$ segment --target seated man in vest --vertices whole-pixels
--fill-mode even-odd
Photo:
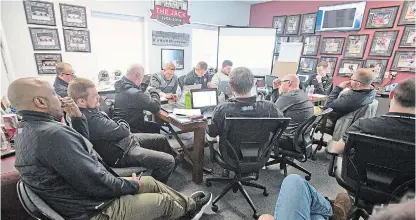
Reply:
[[[75,102],[85,116],[88,122],[89,138],[98,154],[102,157],[104,162],[110,166],[115,167],[144,167],[153,170],[152,175],[155,179],[161,182],[166,182],[173,171],[175,167],[175,159],[176,155],[169,144],[165,136],[158,134],[147,134],[143,133],[137,134],[132,134],[127,123],[122,119],[116,122],[111,119],[104,113],[99,110],[100,105],[99,102],[100,97],[98,94],[95,84],[90,80],[83,78],[75,78],[69,85],[68,90],[68,94]]]
[[[218,88],[221,82],[225,81],[228,82],[229,80],[229,74],[231,71],[233,64],[230,60],[224,60],[222,64],[222,69],[213,75],[211,82],[212,87]]]
[[[273,92],[272,100],[277,105],[278,109],[282,111],[285,117],[291,118],[288,126],[282,135],[279,141],[287,142],[291,146],[292,141],[298,127],[313,115],[313,104],[306,93],[299,88],[300,81],[297,75],[293,74],[283,76],[281,79],[275,79],[273,82],[273,87],[278,88],[278,98],[275,97],[277,94]],[[287,144],[283,144],[282,147],[287,146]]]
[[[74,71],[71,65],[67,63],[61,62],[56,64],[56,77],[53,86],[55,91],[58,95],[62,97],[66,97],[67,95],[67,89],[68,85],[75,77]]]
[[[206,62],[202,61],[200,61],[193,70],[186,75],[184,79],[184,85],[196,85],[201,84],[203,89],[208,88],[208,78],[209,76],[207,72],[208,66],[208,65]]]
[[[333,85],[333,79],[331,76],[327,75],[328,63],[324,61],[322,61],[318,63],[317,68],[317,73],[309,76],[308,80],[305,83],[305,88],[312,85],[314,86],[314,93],[316,94],[320,94],[327,95],[331,92]]]
[[[328,115],[328,119],[331,120],[331,125],[326,127],[332,127],[338,119],[346,115],[359,109],[364,106],[372,103],[375,97],[376,93],[371,85],[373,77],[372,71],[365,69],[358,69],[351,77],[350,79],[341,83],[333,89],[331,93],[329,94],[328,99],[325,104],[323,108],[331,108],[334,110]],[[348,89],[347,91],[343,91],[344,89]]]
[[[131,133],[160,133],[160,126],[156,123],[144,120],[144,111],[148,111],[154,114],[160,111],[160,97],[157,90],[151,87],[148,87],[147,92],[143,92],[140,87],[144,77],[144,69],[142,65],[138,64],[134,64],[129,67],[124,77],[115,83],[115,89],[116,91],[113,118],[117,121],[121,119],[125,120],[130,126]]]
[[[168,99],[172,99],[176,93],[177,92],[178,84],[178,80],[177,76],[174,75],[175,71],[175,66],[173,63],[169,63],[165,65],[164,70],[158,73],[153,74],[150,81],[150,86],[156,89],[160,96]]]
[[[88,137],[87,121],[71,98],[60,99],[46,80],[37,78],[22,78],[11,83],[8,89],[8,97],[12,105],[16,108],[23,119],[18,125],[18,130],[16,136],[16,158],[15,167],[19,171],[22,182],[65,219],[71,220],[82,219],[90,219],[97,220],[101,219],[116,220],[146,219],[177,219],[181,217],[199,219],[212,198],[211,193],[196,192],[190,197],[184,195],[155,180],[151,177],[146,176],[139,179],[132,174],[132,178],[120,178],[103,162],[86,137]],[[72,120],[73,126],[78,128],[81,134],[72,128],[58,122],[63,115],[63,109]]]
[[[354,122],[340,141],[334,142],[332,152],[341,153],[343,150],[348,137],[348,131],[356,132],[383,137],[391,139],[401,140],[415,143],[415,78],[410,78],[399,83],[390,93],[389,99],[391,99],[389,111],[386,115],[377,117],[360,119]]]

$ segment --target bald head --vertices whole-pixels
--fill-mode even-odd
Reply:
[[[133,64],[127,69],[126,74],[126,76],[129,80],[133,82],[138,86],[141,84],[144,76],[144,69],[142,65],[140,64]]]
[[[300,81],[297,75],[293,74],[289,74],[284,76],[283,76],[281,80],[280,79],[279,93],[284,93],[289,92],[294,90],[299,89],[299,87]]]

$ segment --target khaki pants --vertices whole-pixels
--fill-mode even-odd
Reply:
[[[152,177],[145,176],[141,178],[142,184],[139,191],[139,194],[133,195],[125,195],[115,200],[108,208],[92,218],[90,220],[137,220],[168,219],[177,219],[185,214],[189,211],[195,209],[195,203],[193,199],[180,193],[165,185],[153,179]]]

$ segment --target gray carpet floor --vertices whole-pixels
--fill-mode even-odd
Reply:
[[[263,196],[262,190],[249,187],[245,187],[258,210],[259,214],[264,214],[266,213],[273,214],[277,198],[284,175],[277,164],[262,170],[258,182],[267,187],[269,194],[267,197]],[[323,195],[333,199],[339,193],[346,191],[339,186],[334,178],[328,176],[327,172],[329,161],[326,157],[324,150],[318,152],[316,161],[309,160],[304,163],[297,163],[312,173],[312,177],[310,183]],[[252,219],[252,210],[240,192],[234,193],[231,191],[221,199],[217,204],[219,209],[216,213],[212,211],[210,206],[206,211],[205,215],[200,219],[227,220]],[[167,184],[173,188],[187,195],[199,190],[208,191],[212,192],[215,198],[226,186],[226,184],[213,182],[211,187],[205,186],[205,181],[198,185],[192,182],[191,165],[183,162],[175,171],[171,176]],[[204,175],[204,179],[214,176],[221,176],[222,169],[217,164],[213,164],[209,159],[209,149],[205,147],[204,161],[205,167],[213,168],[215,174],[211,175]],[[298,174],[304,177],[303,173],[289,166],[288,169],[288,174]],[[170,145],[178,149],[179,145],[175,139],[169,139]],[[192,140],[184,140],[186,145],[192,145]],[[188,135],[185,139],[192,137]],[[324,138],[329,140],[329,136]]]

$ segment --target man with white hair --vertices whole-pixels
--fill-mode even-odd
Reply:
[[[142,65],[138,64],[133,64],[128,69],[125,76],[120,80],[115,83],[116,94],[115,97],[114,114],[113,118],[116,120],[123,119],[129,123],[132,133],[160,133],[160,128],[158,124],[152,122],[144,121],[144,111],[149,111],[155,114],[160,110],[160,97],[157,90],[150,87],[145,93],[140,87],[144,77],[144,69]]]

